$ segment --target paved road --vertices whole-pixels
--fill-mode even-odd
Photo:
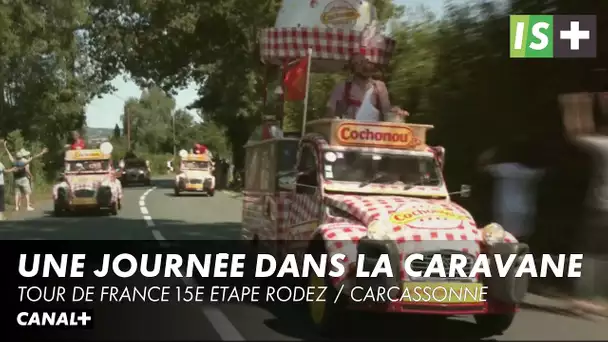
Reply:
[[[237,239],[239,235],[241,209],[239,196],[219,192],[212,198],[192,196],[174,197],[168,180],[157,180],[154,188],[129,188],[125,190],[124,208],[117,217],[73,217],[57,219],[50,216],[50,203],[39,202],[40,208],[35,212],[18,214],[14,221],[0,223],[0,239],[151,240],[165,240]],[[120,319],[117,325],[116,317],[101,316],[100,320],[108,320],[113,327],[111,334],[104,337],[110,339],[137,340],[210,340],[214,339],[235,340],[304,340],[317,338],[307,326],[305,317],[300,310],[287,305],[261,307],[251,304],[229,304],[218,306],[206,306],[199,304],[186,304],[152,308],[148,304],[145,310],[138,308],[126,308],[125,319]],[[531,295],[527,303],[517,317],[512,327],[502,335],[483,339],[508,340],[599,340],[608,338],[608,325],[560,314],[558,303]],[[480,339],[472,321],[467,318],[433,320],[431,324],[422,324],[428,320],[415,317],[377,315],[358,317],[345,337],[435,339]],[[180,280],[167,280],[165,284],[174,285]]]

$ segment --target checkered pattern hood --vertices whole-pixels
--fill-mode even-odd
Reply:
[[[66,175],[65,181],[55,184],[52,191],[53,198],[55,201],[58,197],[58,192],[61,188],[71,190],[69,191],[86,190],[96,190],[101,186],[102,182],[108,181],[112,194],[112,199],[113,201],[122,199],[122,187],[119,181],[110,174],[100,174],[84,175]]]
[[[329,254],[341,253],[347,256],[343,263],[346,269],[357,260],[357,246],[362,238],[369,237],[372,230],[376,231],[374,239],[390,240],[395,242],[400,254],[400,263],[402,264],[406,256],[415,252],[429,252],[434,253],[440,250],[453,250],[475,256],[481,252],[480,243],[483,239],[482,232],[476,225],[470,214],[460,206],[450,201],[407,197],[340,195],[325,195],[324,201],[327,206],[337,208],[344,213],[344,218],[332,217],[318,228],[322,236]],[[344,275],[331,280],[338,285],[348,278]],[[402,266],[399,279],[406,280],[407,276]],[[508,232],[506,242],[517,242]],[[347,282],[347,286],[353,285]]]
[[[376,223],[380,223],[382,234],[391,239],[397,240],[401,239],[414,240],[454,240],[477,241],[481,240],[481,234],[470,214],[462,207],[450,201],[394,196],[367,196],[345,195],[326,195],[324,200],[327,205],[338,209],[366,227]]]
[[[97,190],[100,186],[102,182],[111,180],[109,175],[105,174],[94,174],[90,175],[66,175],[66,181],[69,187],[73,190],[79,190],[83,189],[90,190]]]
[[[203,180],[211,177],[211,173],[209,171],[195,170],[184,170],[180,176],[181,178],[190,179],[201,179]]]

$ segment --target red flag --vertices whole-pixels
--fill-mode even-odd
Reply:
[[[285,101],[299,101],[305,99],[306,86],[306,82],[308,63],[308,58],[306,57],[300,60],[297,64],[293,66],[285,73],[284,80],[285,92],[284,97]]]

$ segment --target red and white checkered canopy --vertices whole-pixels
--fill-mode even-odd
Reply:
[[[271,28],[263,29],[260,33],[260,47],[262,62],[281,65],[286,61],[306,57],[308,49],[312,49],[312,61],[311,71],[326,72],[340,70],[354,53],[363,53],[371,62],[381,65],[388,65],[396,43],[390,38],[380,35],[373,39],[366,38],[365,33],[361,31],[333,28],[311,27],[300,27],[296,28]]]

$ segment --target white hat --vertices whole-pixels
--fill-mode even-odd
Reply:
[[[29,156],[30,154],[31,153],[23,148],[16,153],[16,157],[19,158],[24,158]]]

